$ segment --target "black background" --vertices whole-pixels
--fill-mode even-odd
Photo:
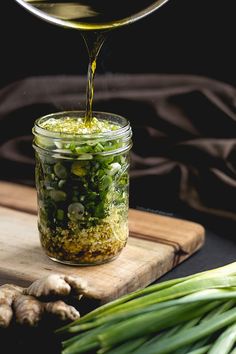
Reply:
[[[168,73],[201,75],[227,82],[236,86],[236,77],[235,70],[236,62],[235,39],[236,34],[235,7],[235,0],[171,0],[155,13],[134,24],[112,32],[103,49],[99,59],[98,72],[103,73],[109,72],[116,73]],[[0,40],[0,88],[13,81],[26,77],[38,75],[75,74],[86,74],[87,56],[83,41],[77,31],[67,30],[44,22],[28,13],[13,0],[1,0]],[[215,234],[207,229],[206,244],[202,250],[171,272],[164,276],[162,280],[183,276],[231,262],[235,259],[235,241],[226,238],[226,234],[230,231],[226,229],[224,233]],[[28,333],[23,336],[21,332],[17,338],[10,333],[0,332],[3,348],[7,347],[8,354],[17,352],[32,353],[54,353],[54,344],[51,338],[38,337]],[[44,347],[46,342],[50,349]]]
[[[235,22],[233,18],[235,11],[235,0],[171,0],[157,11],[143,19],[133,24],[114,31],[110,35],[102,51],[99,61],[98,72],[127,73],[181,73],[203,75],[236,85],[235,67],[236,63],[235,44]],[[1,46],[0,85],[3,86],[12,81],[29,76],[53,74],[86,74],[87,54],[81,37],[76,30],[67,30],[45,22],[35,17],[22,8],[13,0],[3,0],[1,4]]]

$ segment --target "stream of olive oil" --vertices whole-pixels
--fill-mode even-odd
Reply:
[[[107,32],[101,31],[87,31],[81,33],[85,43],[87,49],[88,55],[88,70],[87,77],[86,100],[86,107],[85,122],[89,125],[93,117],[93,108],[94,86],[94,79],[96,70],[97,62],[97,58],[101,48],[106,38]]]

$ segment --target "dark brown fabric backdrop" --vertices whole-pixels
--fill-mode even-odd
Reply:
[[[130,203],[132,207],[147,208],[158,212],[183,216],[200,221],[228,233],[234,234],[236,222],[236,89],[224,83],[202,77],[179,75],[110,75],[96,76],[95,87],[95,100],[94,109],[102,111],[108,111],[123,115],[129,119],[133,128],[134,147],[132,153]],[[34,184],[34,162],[31,130],[35,119],[42,115],[57,111],[84,108],[85,88],[86,81],[84,77],[54,76],[50,77],[35,77],[16,82],[0,90],[0,150],[1,172],[0,178],[30,185]]]

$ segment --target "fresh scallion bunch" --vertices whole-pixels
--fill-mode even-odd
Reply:
[[[59,334],[67,338],[62,342],[63,348],[62,354],[92,353],[123,354],[202,354],[206,353],[213,354],[236,354],[236,262],[226,266],[186,277],[163,282],[132,293],[124,296],[119,299],[102,306],[74,322],[58,330]]]

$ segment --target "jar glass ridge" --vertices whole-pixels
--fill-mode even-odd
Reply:
[[[125,118],[112,113],[102,112],[93,112],[93,116],[100,120],[116,126],[115,130],[96,133],[83,132],[82,134],[61,132],[54,132],[43,127],[43,123],[50,119],[82,118],[86,115],[84,111],[69,111],[51,114],[36,120],[33,130],[36,165],[35,175],[38,201],[38,226],[41,244],[47,255],[53,260],[69,264],[87,265],[104,263],[117,257],[126,244],[128,236],[129,182],[129,152],[132,146],[132,131],[129,123]]]

